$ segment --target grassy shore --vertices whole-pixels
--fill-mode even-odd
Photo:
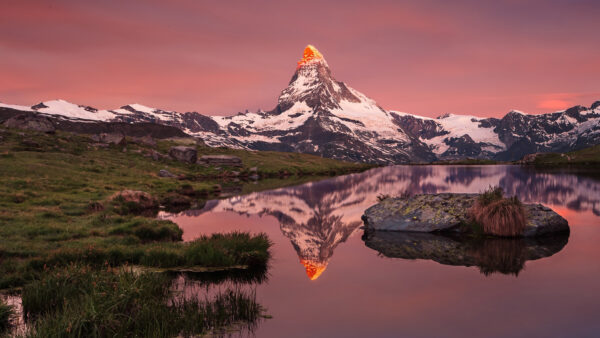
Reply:
[[[164,153],[182,141],[161,141],[154,147],[129,142],[126,146],[99,147],[90,139],[84,136],[60,132],[52,135],[6,129],[0,131],[0,238],[0,288],[19,286],[27,280],[33,268],[56,263],[65,264],[78,257],[86,257],[87,263],[96,264],[98,260],[107,259],[111,264],[132,263],[150,266],[171,267],[177,264],[189,265],[197,263],[205,266],[216,265],[246,265],[247,263],[215,254],[214,261],[186,261],[191,245],[181,245],[181,230],[171,222],[125,213],[121,207],[107,199],[120,190],[128,189],[146,191],[161,201],[185,192],[192,204],[199,204],[232,182],[214,179],[227,171],[243,171],[256,166],[259,175],[268,176],[285,172],[300,180],[305,179],[296,175],[342,173],[363,170],[369,166],[331,160],[309,155],[207,148],[201,145],[197,146],[200,154],[210,153],[231,154],[242,157],[244,168],[216,168],[183,163],[167,159],[155,161],[143,154],[153,151]],[[162,168],[188,179],[160,178],[157,174]],[[253,240],[238,234],[227,238],[239,244]],[[222,245],[222,239],[205,239],[198,241],[215,246]],[[278,184],[271,178],[265,187],[271,188]],[[262,245],[261,250],[269,248]]]
[[[234,269],[235,280],[264,280],[270,255],[270,242],[266,236],[241,233],[217,234],[182,243],[182,231],[175,223],[154,218],[158,209],[140,210],[129,202],[110,197],[126,189],[146,192],[162,205],[179,204],[183,200],[184,207],[201,206],[206,199],[215,197],[230,186],[238,186],[241,193],[254,189],[266,189],[314,178],[364,170],[371,166],[338,161],[302,154],[215,149],[193,143],[188,139],[158,141],[155,146],[128,141],[127,145],[99,145],[86,136],[60,132],[50,135],[28,131],[0,129],[0,289],[23,290],[24,304],[33,336],[95,336],[136,335],[169,336],[199,334],[238,321],[251,322],[257,319],[259,307],[251,297],[234,292],[221,295],[213,302],[179,302],[176,306],[165,280],[170,274],[157,271],[195,271],[202,275],[208,271]],[[218,168],[178,162],[163,156],[153,161],[151,153],[166,154],[171,147],[182,144],[195,146],[200,154],[225,154],[239,156],[244,164],[242,168]],[[269,179],[244,187],[238,182],[253,173]],[[0,304],[0,325],[7,326],[10,308]],[[166,178],[157,176],[160,169],[166,169],[178,177]],[[124,267],[133,267],[142,274],[123,271]],[[231,278],[221,273],[211,279]]]
[[[531,164],[542,167],[555,166],[577,166],[581,167],[588,166],[600,166],[600,145],[594,146],[571,152],[565,153],[544,153],[536,155]]]

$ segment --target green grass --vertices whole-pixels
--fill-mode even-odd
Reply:
[[[110,258],[113,263],[125,261],[149,264],[153,257],[159,262],[151,265],[170,266],[169,261],[182,261],[180,245],[181,231],[174,223],[149,218],[133,205],[109,201],[110,196],[123,189],[140,190],[149,193],[165,205],[184,203],[183,208],[193,205],[202,205],[207,198],[215,198],[216,184],[225,189],[231,185],[240,184],[229,180],[219,180],[218,176],[228,171],[250,172],[250,168],[257,167],[260,176],[276,176],[282,173],[296,174],[285,180],[271,178],[243,186],[242,193],[298,183],[323,176],[366,169],[370,166],[349,163],[301,154],[235,150],[197,146],[199,154],[229,154],[240,156],[244,162],[244,168],[213,168],[167,160],[155,161],[143,154],[153,150],[130,142],[123,152],[123,147],[94,147],[94,143],[85,136],[61,132],[51,135],[0,128],[3,140],[0,144],[0,289],[19,286],[34,277],[29,268],[39,262],[62,261],[59,257],[72,257],[91,248],[101,257]],[[165,169],[191,179],[185,180],[157,177],[159,169]],[[165,153],[180,141],[159,141],[155,150]],[[23,145],[22,139],[33,139],[39,146]],[[220,252],[212,253],[209,249],[199,246],[196,250],[204,250],[215,259]],[[227,259],[223,258],[218,264],[225,264]]]
[[[14,309],[10,306],[6,304],[0,299],[0,336],[4,332],[11,328],[11,322],[12,318],[14,315]]]
[[[532,164],[539,166],[563,166],[567,165],[576,166],[582,166],[591,165],[596,166],[600,165],[600,145],[596,145],[594,146],[571,152],[565,153],[548,153],[538,154]]]
[[[211,299],[201,299],[172,291],[172,280],[163,274],[151,273],[137,273],[126,270],[114,270],[109,268],[100,270],[79,266],[71,266],[63,270],[48,272],[37,281],[26,286],[23,290],[23,309],[28,319],[33,323],[29,336],[34,337],[123,337],[127,336],[150,337],[164,337],[187,336],[203,334],[241,322],[251,327],[264,316],[262,308],[256,301],[254,293],[228,289],[221,292]]]
[[[223,280],[258,282],[265,281],[271,243],[264,234],[254,235],[240,233],[218,234],[183,243],[181,230],[174,222],[155,219],[156,208],[144,210],[128,202],[109,199],[117,192],[128,189],[144,191],[168,207],[185,208],[192,205],[200,206],[209,198],[215,198],[218,191],[241,186],[230,178],[234,170],[244,177],[256,172],[267,179],[240,188],[242,193],[298,183],[311,179],[368,169],[372,166],[337,161],[303,154],[217,149],[196,145],[199,154],[228,154],[242,157],[244,168],[216,168],[182,163],[166,159],[155,161],[145,155],[152,151],[167,153],[170,147],[190,140],[162,140],[155,149],[131,143],[126,146],[97,147],[88,137],[62,132],[50,135],[26,131],[7,130],[0,127],[0,285],[0,289],[23,289],[23,303],[29,317],[32,337],[55,337],[170,336],[199,334],[240,321],[251,323],[257,320],[260,310],[254,299],[238,291],[224,292],[211,301],[181,300],[175,303],[165,278],[178,271],[215,283]],[[166,169],[184,179],[157,177],[160,169]],[[0,320],[12,312],[0,305]],[[123,272],[124,267],[135,266],[141,273]]]

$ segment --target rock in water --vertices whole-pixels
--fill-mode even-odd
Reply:
[[[183,162],[192,163],[196,163],[197,159],[197,152],[195,148],[194,147],[180,146],[175,146],[177,147],[172,147],[169,151],[169,155],[174,159]]]
[[[469,222],[468,211],[477,199],[478,194],[462,194],[442,193],[440,194],[426,194],[418,195],[407,198],[388,198],[367,209],[362,217],[367,230],[421,232],[446,232],[465,233],[473,230],[466,226]],[[530,237],[546,235],[565,232],[569,232],[568,222],[551,209],[539,204],[523,204],[528,217],[523,236]]]
[[[12,128],[30,130],[47,133],[54,133],[56,129],[54,125],[50,119],[44,116],[39,115],[35,114],[21,114],[10,118],[5,121],[4,124],[5,127]]]

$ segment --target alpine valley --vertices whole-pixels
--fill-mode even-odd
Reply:
[[[287,88],[282,91],[275,107],[269,111],[247,112],[231,116],[208,116],[195,112],[181,113],[132,104],[111,110],[102,110],[61,100],[47,101],[29,107],[0,103],[0,116],[10,116],[26,112],[45,115],[65,126],[83,125],[98,126],[107,122],[133,125],[150,123],[174,127],[192,136],[200,138],[209,146],[222,146],[254,150],[270,150],[316,154],[324,157],[357,162],[392,164],[464,159],[469,158],[503,160],[517,160],[528,154],[540,152],[566,152],[600,144],[600,100],[588,107],[578,106],[549,114],[531,115],[512,110],[501,118],[482,118],[473,116],[446,114],[436,118],[423,117],[382,108],[372,99],[334,78],[325,58],[317,49],[308,45]]]

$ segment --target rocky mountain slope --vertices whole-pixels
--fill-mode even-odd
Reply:
[[[434,119],[395,111],[386,111],[370,98],[334,78],[325,58],[317,49],[308,45],[287,88],[283,90],[274,109],[270,111],[247,112],[232,116],[207,116],[194,112],[179,113],[132,104],[111,110],[101,110],[60,100],[42,102],[31,107],[0,104],[0,111],[24,111],[56,116],[65,120],[85,122],[89,121],[122,122],[131,124],[142,123],[155,123],[179,128],[188,134],[202,138],[208,145],[260,150],[272,150],[309,153],[337,159],[384,164],[472,158],[515,160],[527,154],[539,152],[564,152],[600,144],[600,100],[589,107],[577,106],[559,112],[537,115],[529,115],[516,111],[511,111],[501,119],[447,114]]]

